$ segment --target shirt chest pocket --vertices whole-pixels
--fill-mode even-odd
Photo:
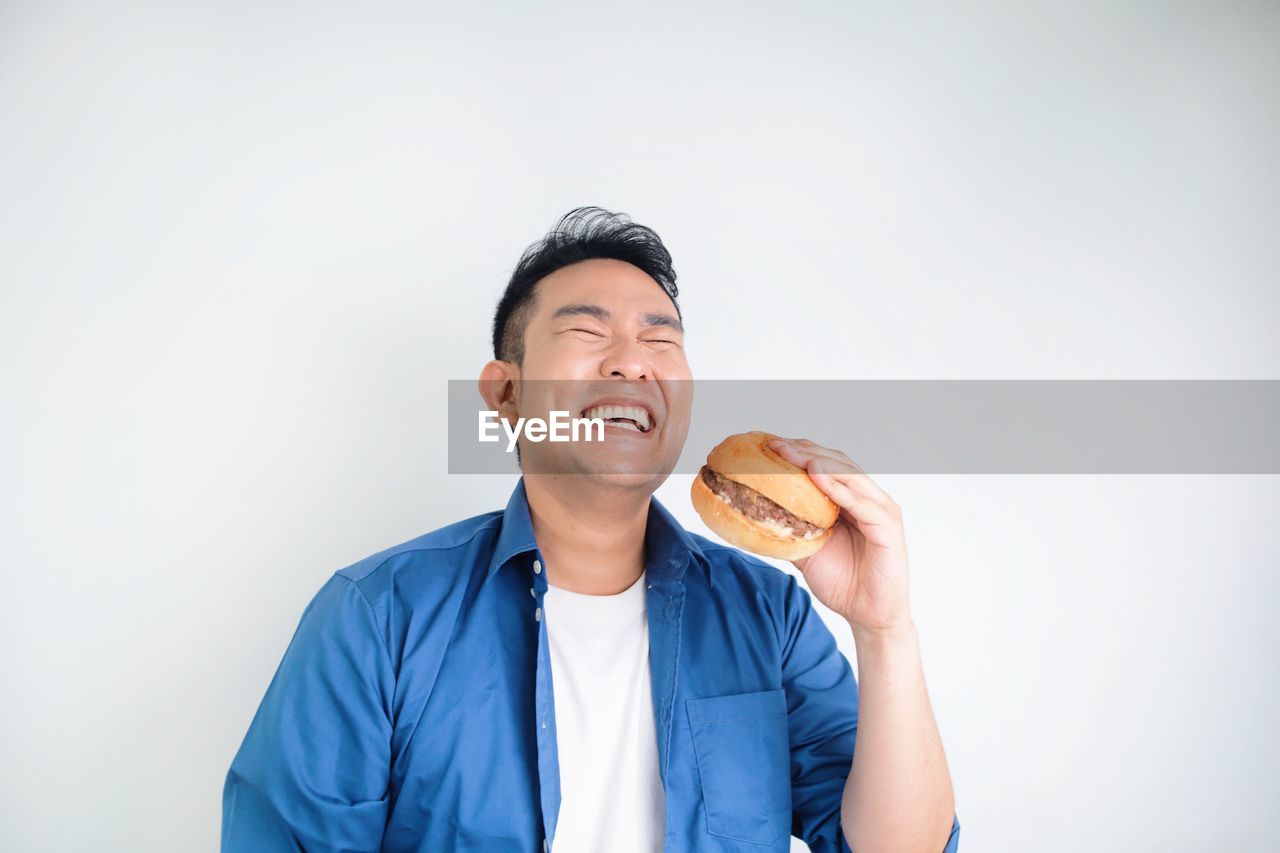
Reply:
[[[790,835],[791,815],[790,756],[785,690],[780,689],[686,700],[686,707],[702,790],[708,833],[753,844],[770,845]]]

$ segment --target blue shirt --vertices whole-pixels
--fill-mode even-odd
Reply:
[[[475,516],[381,552],[334,573],[308,605],[224,781],[222,853],[269,851],[425,853],[453,851],[545,853],[554,841],[560,797],[554,707],[546,629],[541,608],[547,587],[545,565],[535,540],[522,478],[504,510]],[[751,556],[688,532],[652,497],[646,533],[647,602],[653,703],[666,812],[665,851],[787,851],[793,834],[817,853],[851,853],[842,835],[840,807],[854,749],[859,695],[851,667],[795,577]],[[959,826],[955,821],[944,853],[957,850]]]

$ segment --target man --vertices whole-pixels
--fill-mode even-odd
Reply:
[[[788,850],[792,834],[818,853],[934,853],[957,850],[958,830],[948,769],[928,701],[908,599],[906,546],[899,507],[843,453],[797,439],[778,445],[841,509],[838,532],[817,554],[796,562],[812,594],[847,621],[857,648],[859,681],[795,577],[753,557],[686,531],[652,495],[673,469],[687,434],[692,392],[671,257],[654,231],[598,208],[578,208],[522,256],[495,314],[494,359],[483,367],[479,385],[487,408],[505,419],[630,406],[607,425],[605,442],[519,442],[521,477],[505,510],[463,520],[367,558],[334,574],[309,604],[225,780],[222,838],[223,853],[258,851],[739,851]]]

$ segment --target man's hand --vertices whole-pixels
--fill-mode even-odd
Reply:
[[[792,562],[802,573],[810,590],[824,605],[844,617],[854,629],[874,633],[888,632],[910,624],[908,593],[908,561],[901,508],[864,471],[845,454],[805,439],[777,439],[769,445],[786,459],[803,468],[824,493],[841,508],[834,534],[817,554]]]

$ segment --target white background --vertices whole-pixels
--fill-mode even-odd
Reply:
[[[978,3],[939,9],[910,4],[575,4],[266,3],[8,3],[0,4],[0,500],[0,565],[3,571],[0,849],[54,851],[215,851],[223,777],[306,604],[333,571],[455,519],[503,506],[511,479],[444,474],[444,383],[474,376],[487,356],[491,310],[521,250],[574,205],[601,204],[658,229],[675,256],[698,378],[1276,378],[1280,212],[1280,8],[1268,3]],[[965,851],[1233,851],[1274,849],[1279,828],[1277,477],[880,477],[906,511],[914,605],[933,702],[953,772]],[[695,531],[686,477],[673,477],[657,495]]]

